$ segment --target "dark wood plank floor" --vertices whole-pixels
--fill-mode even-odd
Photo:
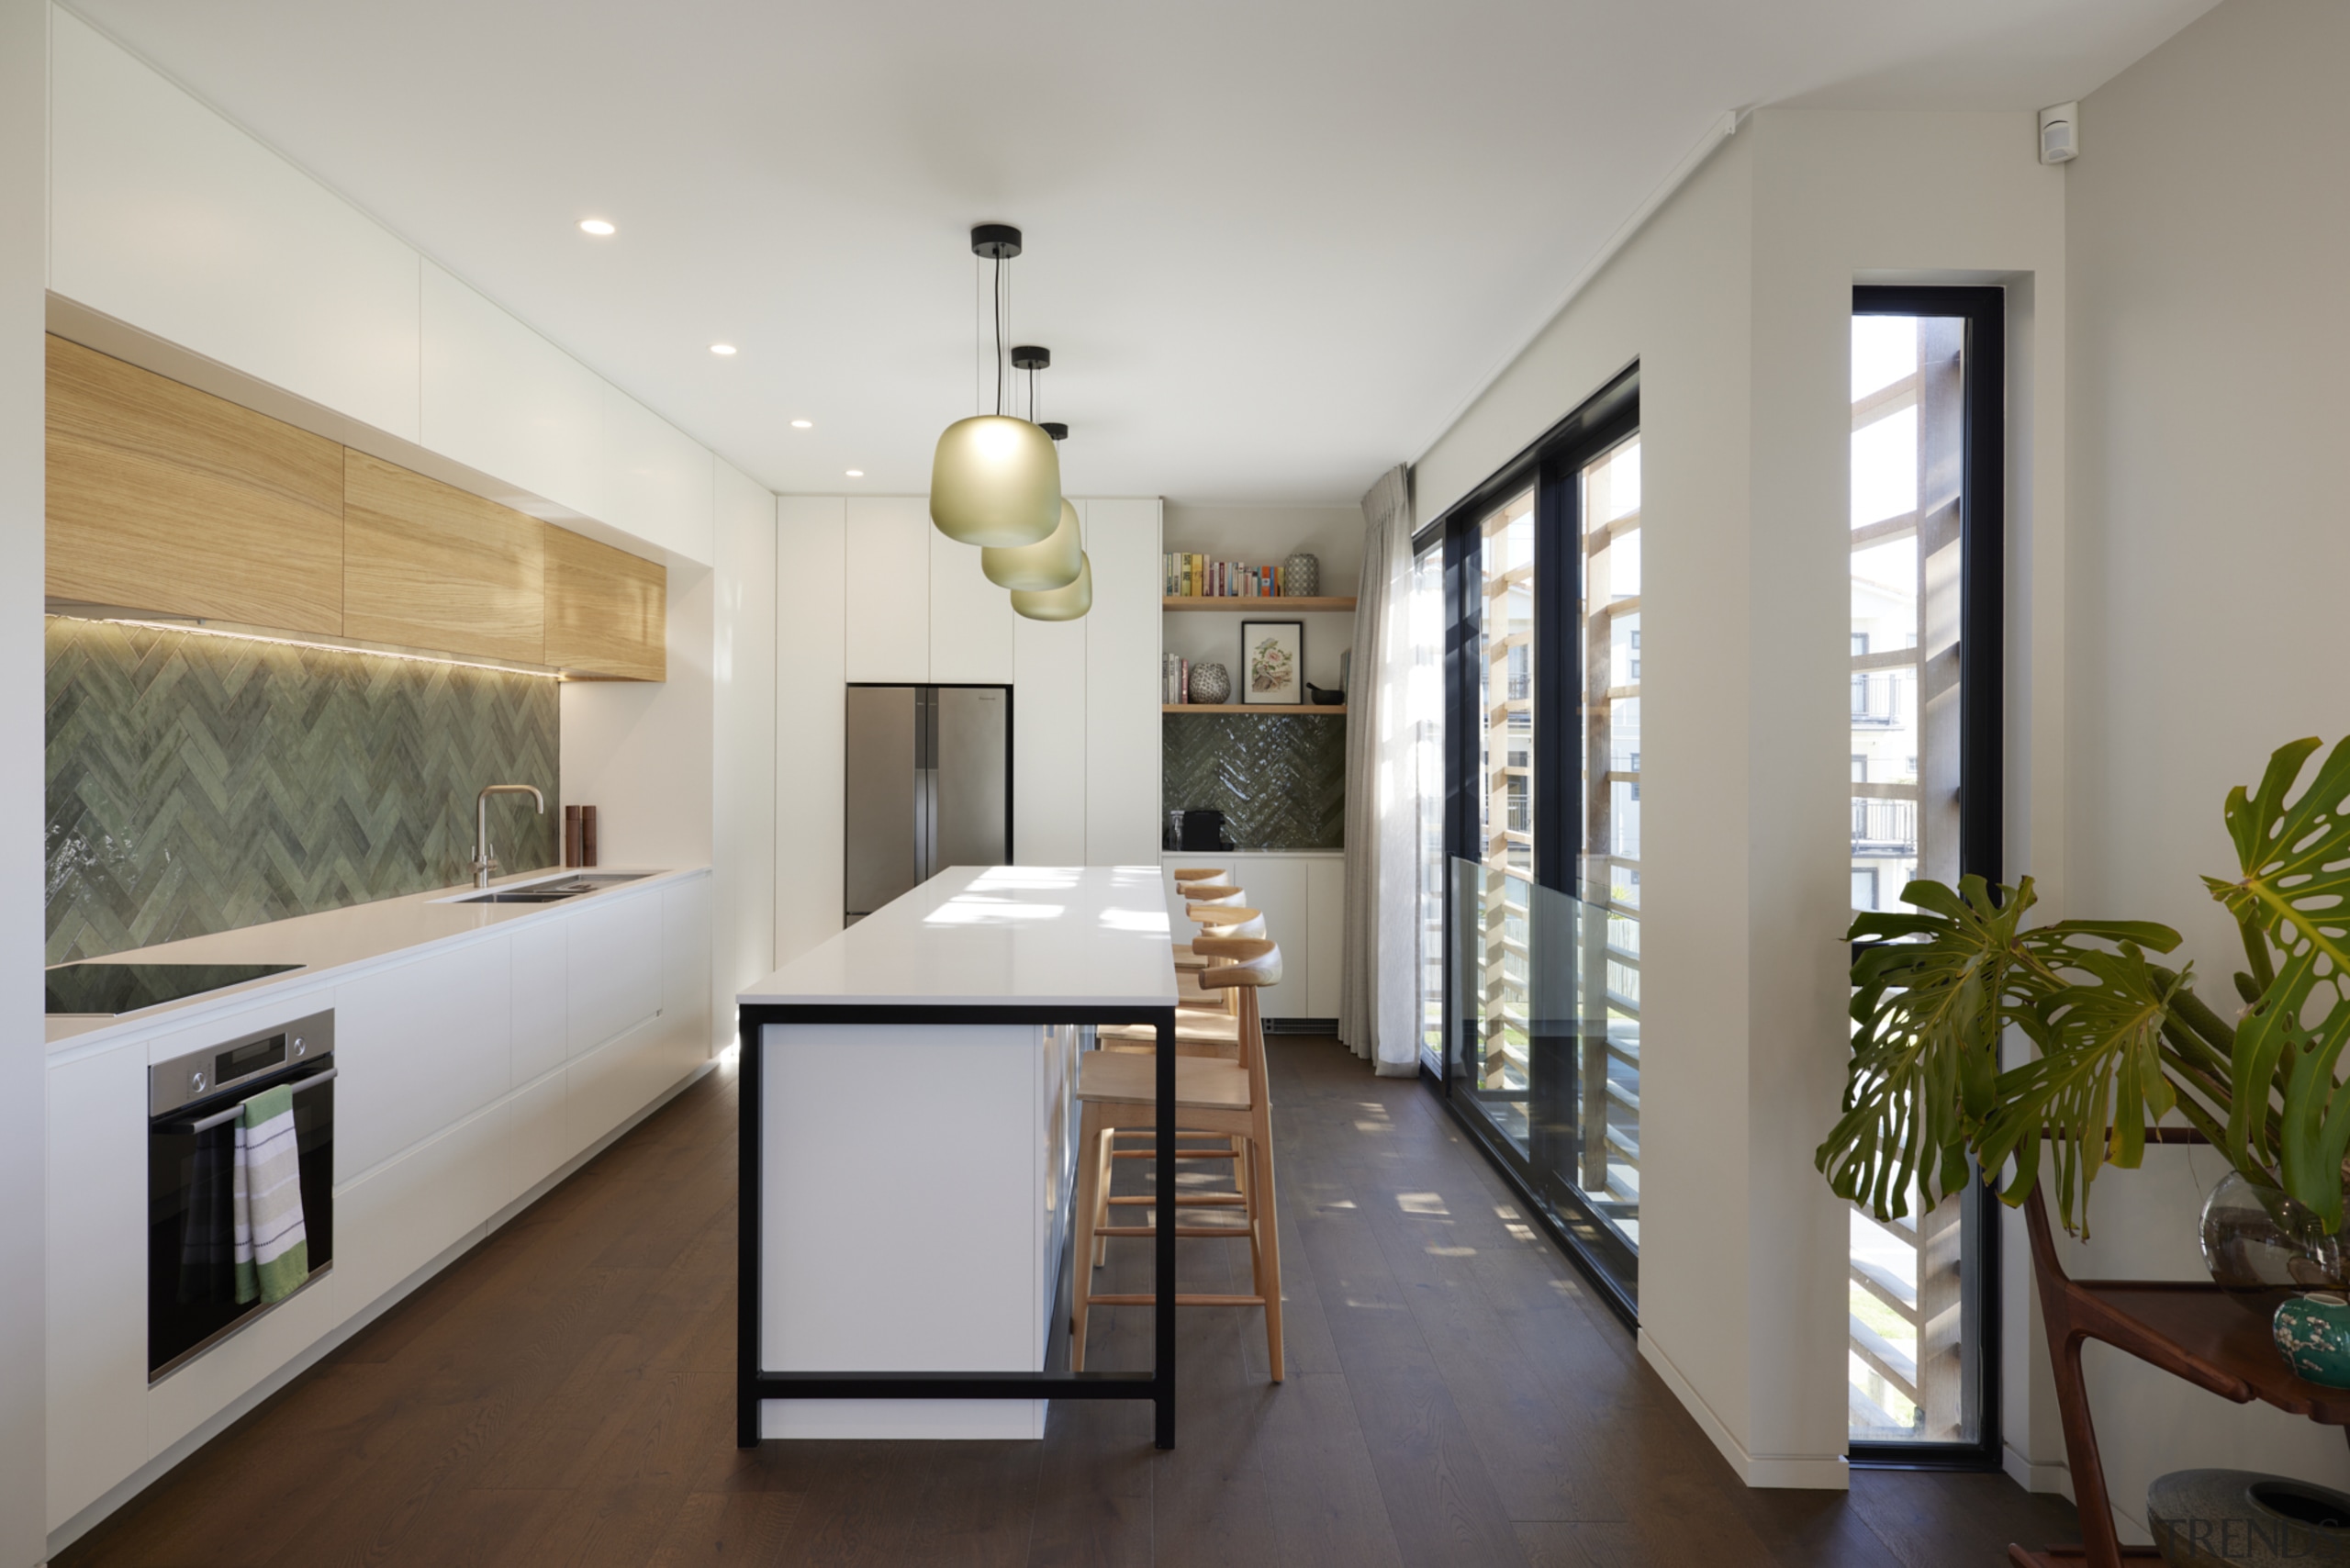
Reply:
[[[1417,1082],[1377,1079],[1332,1040],[1293,1038],[1274,1044],[1281,1208],[1288,1303],[1288,1382],[1268,1384],[1260,1319],[1253,1312],[1194,1309],[1181,1315],[1179,1448],[1154,1451],[1147,1404],[1060,1403],[1042,1443],[773,1443],[747,1454],[733,1447],[735,1091],[732,1073],[713,1074],[61,1557],[61,1567],[383,1564],[1030,1564],[1528,1565],[1532,1568],[1994,1568],[2007,1541],[2075,1539],[2070,1507],[1992,1476],[1862,1473],[1849,1495],[1744,1489],[1598,1304]],[[1148,1310],[1112,1308],[1095,1321],[1096,1366],[1147,1365]],[[1246,1254],[1235,1241],[1183,1241],[1184,1289],[1245,1286]],[[1148,1243],[1112,1242],[1115,1288],[1147,1289]]]

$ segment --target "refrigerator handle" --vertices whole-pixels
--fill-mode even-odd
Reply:
[[[927,879],[937,872],[938,758],[938,706],[935,688],[917,688],[916,723],[916,855],[918,881]]]

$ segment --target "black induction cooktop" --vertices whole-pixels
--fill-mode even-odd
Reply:
[[[45,970],[47,1013],[50,1014],[116,1014],[165,1003],[215,990],[299,969],[299,964],[168,964],[90,961],[62,966]]]

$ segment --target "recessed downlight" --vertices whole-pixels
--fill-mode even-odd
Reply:
[[[728,357],[735,355],[739,352],[733,344],[722,342],[715,342],[710,345],[710,352],[718,356]]]
[[[596,218],[581,219],[577,226],[582,232],[596,237],[610,237],[616,233],[616,226],[609,220]]]
[[[864,471],[854,469],[846,470],[846,476],[852,478],[860,478],[865,476]]]
[[[801,430],[812,429],[812,421],[805,419],[796,419],[789,421],[791,428]]]

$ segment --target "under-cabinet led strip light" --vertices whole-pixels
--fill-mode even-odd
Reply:
[[[77,615],[50,610],[50,618],[73,620],[353,655],[431,665],[470,668],[554,680],[565,679],[561,672],[493,663],[209,626],[198,622],[144,619],[100,614]]]

